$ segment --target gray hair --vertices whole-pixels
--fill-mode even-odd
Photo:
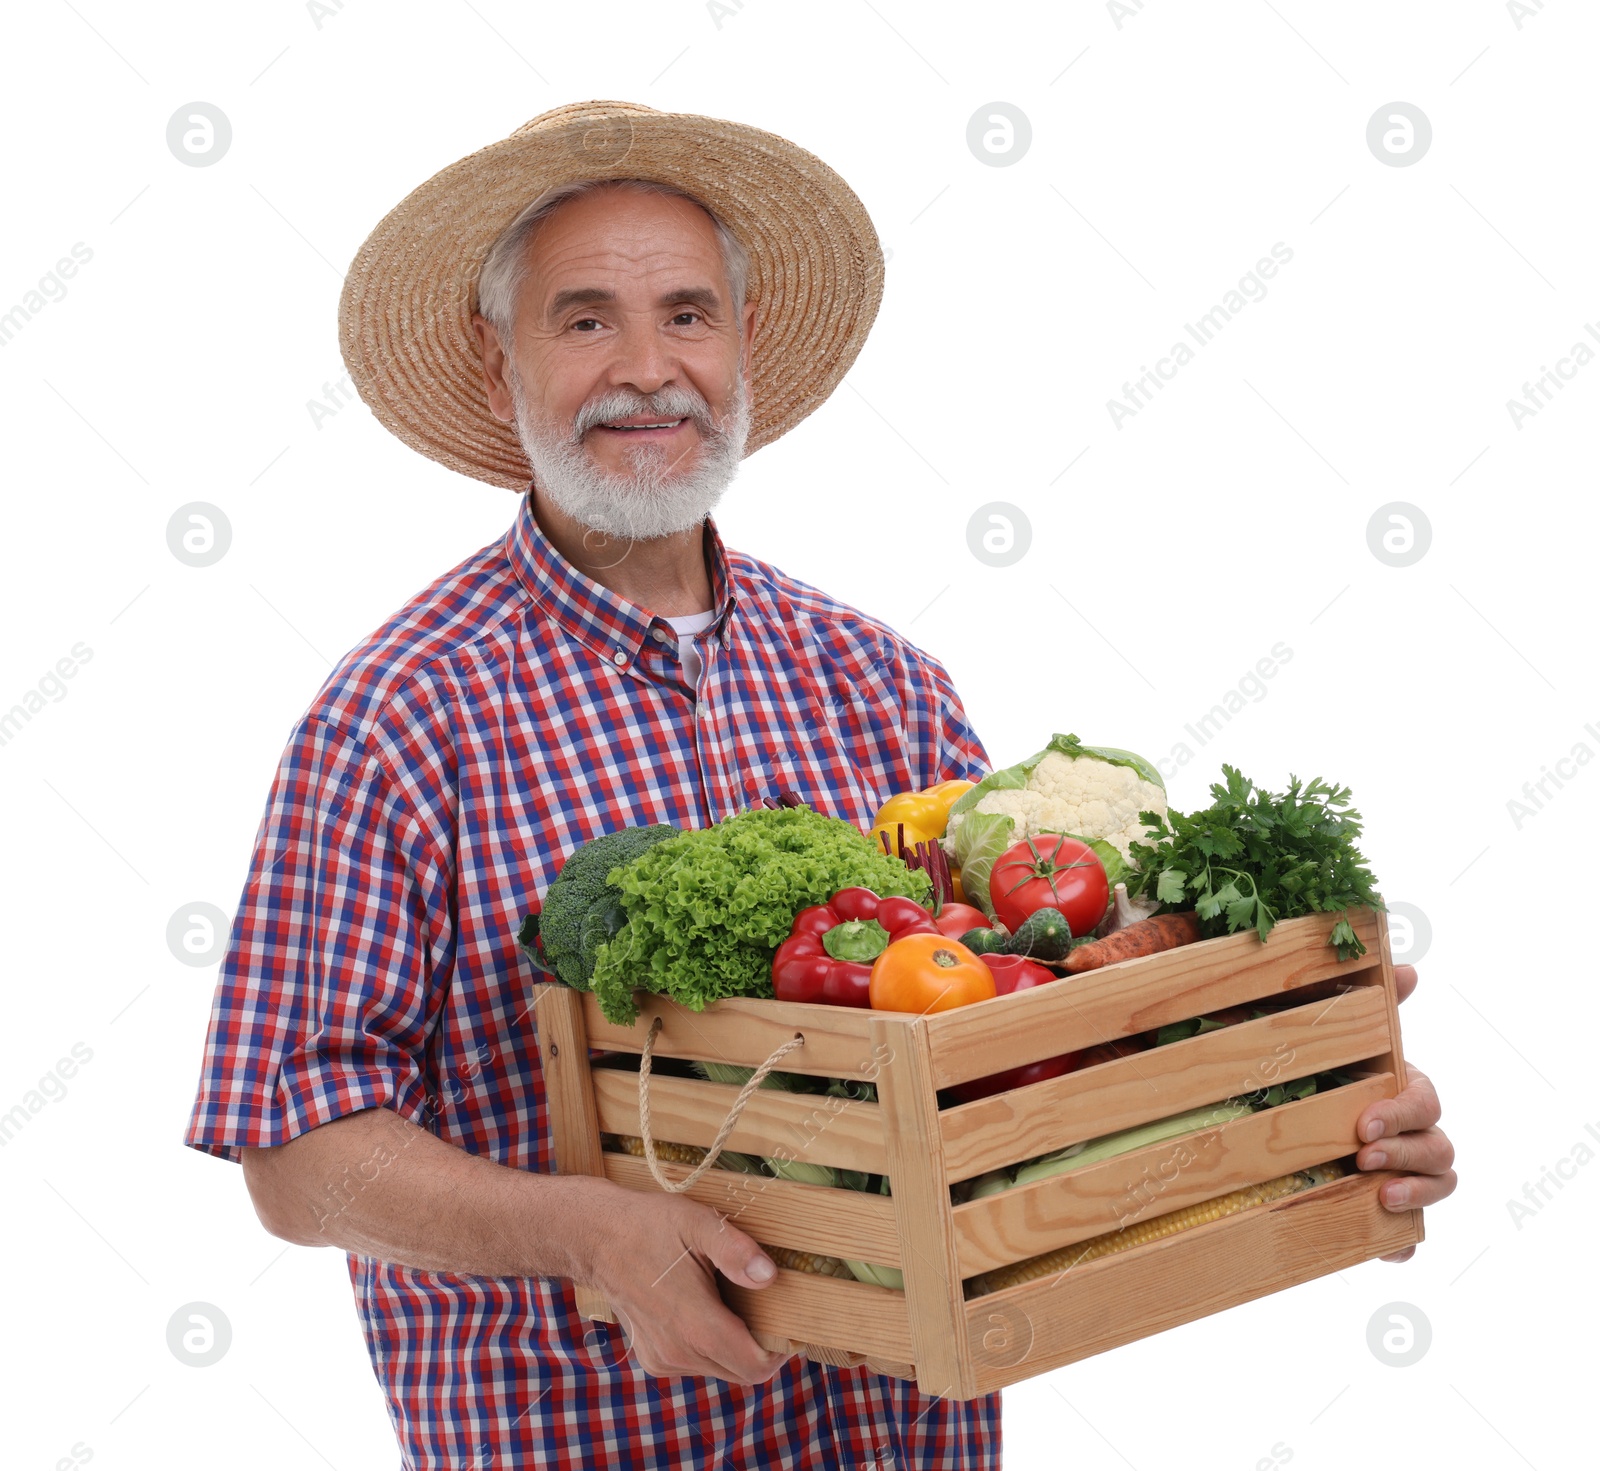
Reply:
[[[683,199],[700,207],[710,216],[720,247],[735,317],[742,313],[749,276],[749,256],[744,246],[724,220],[700,200],[671,185],[644,179],[589,179],[567,183],[545,191],[526,206],[494,242],[482,266],[478,282],[478,311],[493,325],[502,339],[508,342],[514,331],[515,305],[528,272],[528,245],[535,228],[562,204],[603,188],[618,187]]]

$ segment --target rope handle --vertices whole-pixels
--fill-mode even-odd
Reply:
[[[705,1156],[685,1179],[674,1182],[663,1173],[658,1162],[652,1135],[649,1085],[654,1041],[664,1022],[658,1014],[653,1020],[640,1056],[639,1083],[639,1105],[640,1133],[646,1163],[655,1181],[661,1189],[670,1193],[680,1193],[690,1188],[717,1160],[750,1098],[777,1064],[790,1052],[804,1044],[804,1035],[800,1033],[779,1045],[743,1085]]]

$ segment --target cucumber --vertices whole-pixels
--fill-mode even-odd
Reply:
[[[1072,946],[1073,937],[1069,925],[1059,911],[1046,907],[1037,910],[1026,919],[1007,942],[1004,953],[1026,957],[1037,961],[1054,962],[1063,960]]]
[[[993,928],[975,927],[961,935],[960,944],[977,955],[1006,953],[1007,937]]]

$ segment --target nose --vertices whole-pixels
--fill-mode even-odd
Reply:
[[[626,319],[615,339],[615,349],[608,380],[614,386],[628,386],[643,394],[652,394],[676,377],[678,369],[677,356],[648,317]]]

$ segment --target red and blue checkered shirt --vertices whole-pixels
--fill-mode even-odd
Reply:
[[[696,689],[685,684],[670,624],[579,573],[546,540],[526,498],[510,531],[420,594],[341,662],[293,733],[275,779],[216,991],[188,1145],[237,1161],[242,1146],[274,1146],[350,1112],[383,1105],[467,1151],[519,1170],[554,1170],[530,996],[536,974],[513,940],[519,918],[534,908],[568,852],[594,835],[635,823],[704,827],[780,790],[864,827],[889,794],[982,773],[988,763],[943,667],[881,624],[756,559],[726,551],[712,522],[704,535],[716,617],[697,638],[704,665]],[[347,1262],[372,1361],[409,1468],[635,1467],[986,1468],[1000,1465],[1000,1396],[964,1402],[927,1397],[897,1379],[790,1358],[770,1382],[749,1388],[706,1377],[650,1377],[628,1358],[620,1328],[580,1317],[567,1279],[471,1277],[420,1271],[351,1253]]]

